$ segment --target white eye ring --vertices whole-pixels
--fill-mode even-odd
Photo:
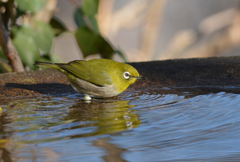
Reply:
[[[124,72],[123,75],[125,79],[129,79],[131,75],[130,74],[129,72]]]

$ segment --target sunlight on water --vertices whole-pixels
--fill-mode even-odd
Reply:
[[[1,148],[8,146],[7,148],[9,152],[6,156],[14,160],[41,161],[47,160],[52,161],[89,161],[107,161],[108,157],[116,160],[135,161],[192,161],[196,160],[219,161],[223,161],[236,160],[240,159],[240,95],[232,93],[223,92],[211,93],[211,91],[200,94],[192,90],[173,93],[165,90],[164,93],[160,90],[147,90],[144,92],[126,92],[117,97],[103,100],[95,99],[90,103],[86,103],[79,94],[68,94],[61,96],[48,96],[35,99],[28,99],[12,101],[7,105],[0,105],[3,109],[0,128],[2,139],[0,143]]]

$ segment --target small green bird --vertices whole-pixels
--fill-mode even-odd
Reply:
[[[67,63],[52,63],[36,61],[34,65],[38,66],[42,66],[59,70],[59,71],[68,76],[70,82],[73,88],[80,93],[84,95],[84,100],[91,100],[91,97],[101,98],[112,97],[117,95],[121,93],[127,89],[131,84],[135,83],[137,79],[142,79],[138,72],[135,68],[128,64],[122,63],[107,59],[94,59],[89,61],[79,60],[74,61]]]

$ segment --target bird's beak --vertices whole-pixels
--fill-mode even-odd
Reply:
[[[132,77],[137,79],[141,79],[148,80],[146,78],[141,76],[136,76],[138,77]]]

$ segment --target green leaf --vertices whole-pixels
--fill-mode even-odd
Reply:
[[[12,29],[12,33],[13,31],[14,36],[21,35],[25,35],[31,37],[33,36],[34,32],[35,31],[31,28],[30,24],[25,24],[23,25],[19,28],[15,27]]]
[[[61,59],[56,55],[55,54],[51,54],[50,57],[51,62],[56,63],[61,63]]]
[[[48,1],[49,0],[17,0],[18,8],[19,6],[20,10],[27,12],[30,11],[34,13],[38,12],[39,11],[45,6]]]
[[[114,48],[100,35],[92,31],[87,27],[82,27],[80,28],[79,28],[75,34],[75,35],[78,45],[82,52],[85,58],[86,57],[92,54],[96,54],[98,53],[104,58],[112,59],[112,57],[114,53]]]
[[[39,21],[35,21],[33,31],[34,29],[34,34],[32,35],[38,47],[38,48],[47,53],[50,53],[54,36],[54,33],[50,25],[44,22]]]
[[[34,41],[38,48],[47,53],[50,53],[54,36],[54,33],[52,29],[49,24],[48,24],[44,22],[39,21],[35,21],[33,25],[33,27],[29,24],[25,24],[19,29],[14,29],[17,31],[13,32],[16,34],[14,35],[22,34],[26,36],[26,37],[30,37],[33,38]]]
[[[23,34],[19,34],[14,38],[13,42],[20,56],[23,63],[28,66],[32,69],[34,68],[33,64],[36,59],[37,61],[40,56],[39,51],[37,47],[33,38]]]
[[[79,8],[75,10],[74,13],[74,18],[75,22],[78,27],[87,26],[87,24],[86,24],[84,19],[84,15],[81,8]]]
[[[88,16],[89,21],[91,22],[91,26],[93,30],[97,33],[100,33],[98,26],[98,23],[95,17],[96,16]]]
[[[55,35],[57,36],[68,30],[64,23],[59,19],[58,18],[53,16],[50,22],[50,24],[53,30]]]
[[[34,61],[38,60],[40,56],[39,49],[47,53],[50,53],[51,48],[53,39],[54,38],[54,34],[50,26],[50,25],[40,21],[35,21],[32,26],[29,24],[25,24],[20,27],[22,28],[14,28],[14,34],[15,36],[13,42],[24,64],[25,65],[29,66],[31,69],[35,69],[37,67],[33,66]]]
[[[90,29],[86,27],[83,27],[79,28],[75,34],[76,39],[79,46],[84,56],[85,57],[91,54],[95,54],[98,53],[99,49],[98,51],[97,43],[99,38],[97,34],[89,30]]]
[[[79,10],[83,12],[78,16],[82,16],[83,21],[88,25],[85,26],[87,26],[94,30],[95,32],[100,33],[99,31],[97,19],[96,21],[96,15],[98,12],[99,0],[83,0],[82,6],[82,10]],[[86,21],[84,21],[84,16],[86,16],[85,20],[86,19],[90,20],[86,23]],[[80,27],[82,26],[77,26]]]
[[[76,24],[79,28],[85,26],[87,26],[94,30],[97,33],[101,33],[99,32],[98,23],[96,19],[94,14],[94,16],[91,16],[84,14],[81,8],[79,8],[75,10],[74,15],[74,19]],[[87,24],[85,20],[87,20],[88,23]]]
[[[82,7],[83,13],[89,16],[95,16],[98,12],[99,0],[83,0]]]

